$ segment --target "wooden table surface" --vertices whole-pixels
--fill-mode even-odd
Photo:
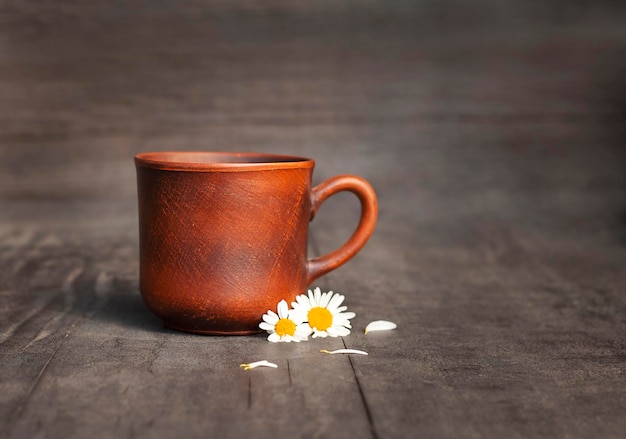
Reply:
[[[625,9],[610,2],[496,2],[426,1],[266,2],[77,2],[66,0],[48,3],[0,1],[0,437],[13,438],[278,438],[440,438],[623,437],[626,430],[626,40]],[[263,336],[231,337],[196,336],[167,330],[143,305],[138,290],[138,230],[133,154],[151,150],[214,150],[275,152],[316,158],[315,182],[346,172],[367,178],[379,193],[380,213],[375,235],[355,259],[314,284],[345,294],[347,307],[356,313],[351,336],[272,345]],[[345,240],[355,227],[360,207],[353,196],[341,194],[326,202],[311,225],[310,254],[327,253]],[[379,318],[398,322],[396,331],[363,335],[364,325]],[[345,347],[369,351],[369,356],[327,356],[318,351]],[[278,363],[278,369],[240,370],[239,363],[263,359]]]

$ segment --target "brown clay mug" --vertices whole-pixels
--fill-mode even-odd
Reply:
[[[371,185],[360,177],[345,175],[333,177],[313,188],[311,186],[314,161],[306,158],[250,153],[183,152],[150,152],[137,155],[135,161],[137,171],[140,237],[140,287],[142,296],[149,309],[162,319],[166,327],[183,331],[204,334],[246,334],[258,332],[262,315],[269,309],[275,309],[280,300],[293,301],[298,294],[304,293],[311,282],[348,261],[362,248],[374,230],[377,214],[377,199]],[[307,259],[308,224],[324,201],[339,191],[351,191],[358,197],[362,205],[360,223],[351,238],[340,248],[324,256]]]

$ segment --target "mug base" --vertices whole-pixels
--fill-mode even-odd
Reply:
[[[258,334],[263,332],[265,332],[259,329],[251,330],[235,330],[231,331],[223,330],[215,330],[195,328],[189,328],[181,327],[171,323],[164,321],[163,323],[166,328],[182,332],[204,335],[231,336],[237,336]]]

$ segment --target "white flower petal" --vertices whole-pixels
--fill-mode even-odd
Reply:
[[[341,304],[345,298],[346,297],[340,294],[336,294],[336,295],[332,297],[327,306],[328,309],[332,311],[338,311],[340,312],[348,308],[346,307],[341,307],[345,309],[339,311],[339,308]]]
[[[292,302],[292,308],[300,310],[301,309],[306,311],[307,310],[311,308],[310,302],[307,296],[305,295],[298,295],[295,302]]]
[[[364,351],[353,349],[339,349],[337,350],[332,351],[324,350],[320,350],[321,353],[332,354],[351,354],[368,355],[368,353]]]
[[[327,329],[328,334],[333,337],[337,337],[339,336],[343,337],[349,335],[351,330],[342,326],[331,326],[333,327]]]
[[[305,323],[303,324],[297,325],[295,332],[295,335],[302,338],[307,339],[309,335],[310,335],[312,331],[309,325]]]
[[[338,323],[335,325],[333,326],[339,327],[343,327],[348,329],[352,329],[352,325],[347,321],[343,321],[345,322]]]
[[[319,306],[321,299],[321,297],[322,293],[320,288],[318,287],[316,287],[314,291],[314,295],[315,303],[316,306]]]
[[[398,327],[396,324],[392,322],[383,320],[376,320],[378,321],[373,321],[368,324],[365,329],[365,334],[369,333],[367,332],[392,330]]]
[[[353,312],[344,312],[339,315],[342,318],[347,319],[351,319],[355,317],[357,315]]]
[[[274,312],[270,310],[269,309],[267,313],[263,315],[263,320],[267,322],[268,323],[275,325],[278,321],[279,319],[278,315]]]
[[[344,325],[350,324],[349,319],[353,318],[354,316],[349,315],[346,317],[345,315],[341,314],[333,316],[333,325],[337,324],[338,325]]]
[[[277,308],[278,312],[278,316],[282,319],[287,318],[288,316],[288,306],[287,302],[283,299],[278,304]]]
[[[257,362],[247,363],[242,364],[239,366],[245,370],[247,370],[252,369],[258,367],[266,367],[275,368],[279,367],[277,365],[266,360],[262,360]]]
[[[273,332],[268,336],[268,341],[275,343],[281,341],[281,338],[277,333]]]
[[[307,312],[309,311],[305,311],[300,309],[293,309],[289,310],[289,319],[290,319],[297,325],[299,325],[303,323],[307,320]]]
[[[259,324],[259,328],[268,331],[274,331],[275,329],[275,325],[270,324],[266,322],[262,322]]]
[[[330,301],[333,296],[333,292],[332,291],[328,291],[330,292],[323,293],[321,297],[319,306],[323,308],[328,308],[328,305]]]
[[[349,321],[345,320],[337,319],[339,320],[334,321],[332,327],[344,327],[349,329],[353,328],[352,327]]]

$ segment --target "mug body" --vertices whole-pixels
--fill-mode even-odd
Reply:
[[[164,152],[139,154],[135,159],[138,184],[140,246],[140,290],[145,303],[169,328],[190,332],[206,334],[247,334],[259,331],[258,325],[267,309],[274,310],[282,298],[290,302],[307,288],[307,246],[308,224],[311,217],[311,183],[314,161],[304,158],[248,153],[198,153]]]

